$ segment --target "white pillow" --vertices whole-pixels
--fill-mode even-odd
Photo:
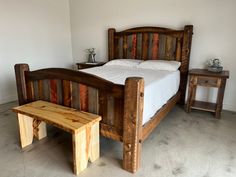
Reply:
[[[145,61],[141,63],[136,67],[144,69],[161,70],[172,71],[177,71],[181,64],[180,62],[176,61],[160,60],[148,60],[146,61]]]
[[[105,66],[121,66],[132,67],[136,67],[144,60],[132,59],[115,59],[113,60],[112,60],[106,63]]]

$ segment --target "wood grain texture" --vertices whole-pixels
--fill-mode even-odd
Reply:
[[[127,40],[127,36],[123,36],[123,57],[121,58],[127,58],[127,53],[128,47]]]
[[[114,52],[115,50],[114,45],[115,47],[114,42],[115,42],[114,37],[114,33],[116,32],[114,28],[110,28],[108,31],[108,53],[109,53],[108,57],[109,59],[113,59],[114,57]]]
[[[77,71],[59,68],[48,68],[34,71],[29,71],[23,72],[25,75],[20,74],[16,71],[16,77],[23,80],[33,82],[41,80],[43,81],[43,100],[49,101],[50,80],[66,80],[72,82],[72,94],[70,98],[73,101],[69,107],[75,107],[80,110],[76,105],[80,103],[80,93],[78,92],[79,86],[79,83],[88,87],[88,111],[99,113],[103,118],[101,125],[101,134],[106,137],[116,140],[125,142],[127,137],[131,135],[125,133],[124,127],[131,127],[135,125],[130,121],[125,122],[124,112],[131,115],[132,111],[124,110],[124,106],[127,99],[125,95],[125,86],[116,84],[93,75]],[[134,51],[133,47],[130,48],[125,45],[127,42],[127,36],[132,36],[136,35],[137,39],[130,43],[130,45],[136,46],[135,59],[147,59],[156,58],[157,54],[159,59],[165,59],[166,51],[169,51],[169,59],[177,60],[181,62],[180,73],[180,85],[178,95],[180,92],[181,96],[180,103],[184,103],[188,71],[188,67],[190,54],[192,35],[192,25],[184,26],[184,29],[176,30],[157,27],[148,27],[134,28],[118,32],[114,28],[108,32],[108,42],[109,40],[108,52],[109,60],[127,57],[127,50],[131,51],[130,55],[134,56]],[[171,110],[168,108],[175,104],[175,100],[171,100],[170,105],[164,105],[159,112],[165,111],[161,115],[159,114],[153,118],[147,126],[140,128],[134,128],[130,134],[143,134],[139,140],[141,142],[143,137],[148,135],[159,123],[162,118],[162,115],[166,115]],[[132,168],[137,170],[137,166],[132,159],[137,159],[137,153],[132,150],[138,147],[136,139],[134,139],[136,145],[129,146],[131,149],[130,153],[134,155],[131,160],[132,165],[128,164]],[[158,34],[158,54],[152,52],[156,50],[154,46],[153,46],[155,42],[155,34]],[[166,50],[166,46],[167,38],[171,39],[168,45],[168,50]],[[58,99],[60,100],[60,94],[63,90],[57,92]],[[25,101],[29,102],[34,101],[26,96],[27,100]],[[19,89],[18,95],[23,95],[22,90]],[[90,87],[97,91],[90,92]],[[128,103],[136,105],[136,102],[130,102]],[[75,105],[75,99],[78,99],[77,103]],[[20,83],[18,87],[23,87]],[[92,95],[96,95],[94,100]],[[26,95],[29,93],[26,89]],[[174,97],[178,97],[177,93]],[[58,104],[62,104],[59,100]],[[137,87],[132,89],[137,90]],[[35,94],[39,94],[39,91]],[[124,144],[124,150],[125,148],[125,143]],[[146,131],[146,133],[141,133]]]
[[[222,78],[221,81],[221,82],[218,92],[217,96],[217,100],[216,103],[217,101],[216,110],[215,116],[218,120],[221,116],[221,115],[223,104],[224,94],[226,82],[226,78]]]
[[[32,144],[33,140],[33,125],[32,127],[33,120],[32,118],[22,114],[18,113],[18,120],[20,136],[21,146],[23,148],[31,144]]]
[[[72,82],[71,82],[67,80],[63,80],[62,82],[63,92],[62,90],[63,94],[63,105],[69,107],[73,106],[72,105]],[[78,93],[78,90],[77,91]]]
[[[192,40],[193,30],[193,26],[191,25],[187,25],[184,27],[183,36],[183,40],[181,56],[181,63],[180,70],[181,74],[180,81],[180,87],[179,89],[181,93],[180,101],[179,102],[180,104],[184,104],[185,102],[186,89],[187,83],[188,72],[190,56]]]
[[[88,159],[92,162],[99,158],[99,151],[100,153],[99,144],[99,122],[102,118],[100,116],[92,114],[85,112],[76,111],[75,109],[69,108],[55,104],[43,101],[38,101],[30,103],[24,105],[13,108],[13,110],[18,114],[18,118],[20,134],[21,144],[22,148],[32,144],[33,138],[34,136],[39,140],[46,137],[46,126],[43,121],[52,125],[60,128],[71,133],[72,135],[73,158],[73,162],[74,172],[77,175],[87,167]]]
[[[73,134],[72,135],[72,139],[73,155],[74,173],[77,175],[83,171],[83,170],[87,168],[88,160],[87,143],[87,135],[85,126],[80,132]]]
[[[99,158],[100,154],[99,136],[99,122],[94,123],[91,127],[91,143],[89,149],[90,147],[89,154],[89,160],[92,162],[96,161]]]
[[[88,87],[86,85],[80,84],[79,85],[80,100],[80,110],[84,111],[88,111]]]
[[[144,33],[142,39],[142,59],[147,60],[148,58],[148,52],[149,42],[148,33]]]
[[[14,67],[15,71],[16,83],[17,88],[18,98],[19,105],[22,105],[28,103],[27,93],[26,84],[26,75],[29,70],[29,65],[27,64],[16,64]]]
[[[80,127],[82,129],[84,125],[88,124],[89,123],[93,123],[101,120],[101,117],[97,115],[85,112],[74,110],[76,109],[69,108],[55,104],[43,101],[36,101],[25,105],[13,108],[13,111],[22,114],[29,116],[37,120],[40,120],[53,125],[66,131],[70,133],[72,133],[80,131]]]
[[[224,78],[229,78],[229,71],[225,70],[224,70],[221,72],[217,73],[208,71],[207,69],[192,69],[189,71],[189,75],[205,76],[208,77]]]
[[[57,93],[57,80],[52,79],[51,81],[50,79],[50,101],[53,103],[57,103],[58,102]]]
[[[188,71],[190,55],[192,39],[193,29],[193,25],[187,25],[183,27],[185,29],[177,30],[167,28],[157,27],[140,27],[128,29],[123,31],[117,32],[113,28],[113,32],[109,37],[109,32],[108,34],[109,42],[114,40],[112,38],[116,39],[120,38],[125,39],[130,35],[137,35],[137,48],[136,55],[135,59],[139,59],[148,60],[153,58],[156,59],[156,54],[152,55],[152,51],[150,48],[150,44],[152,44],[153,37],[157,33],[159,37],[158,48],[158,59],[167,60],[176,60],[181,62],[180,73],[181,71],[180,78],[180,85],[179,89],[181,93],[181,98],[179,101],[180,105],[185,103],[185,98],[187,82]],[[115,45],[109,48],[108,55],[113,57],[109,57],[109,60],[120,58],[127,58],[127,55],[121,54],[123,55],[119,55],[113,50],[119,48],[116,43],[112,43]],[[142,41],[142,47],[140,47],[140,38]],[[122,45],[126,47],[125,42],[122,42]],[[125,53],[128,50],[124,50]]]
[[[123,141],[123,168],[128,171],[133,173],[137,171],[140,165],[141,147],[140,138],[141,140],[142,132],[142,123],[143,107],[144,85],[144,80],[141,78],[128,78],[126,79],[125,88],[125,95],[124,116],[124,120]]]
[[[229,71],[224,71],[220,73],[216,73],[210,72],[205,69],[191,69],[189,73],[190,80],[189,85],[188,92],[188,96],[186,108],[186,111],[190,113],[191,109],[196,109],[210,112],[214,112],[216,118],[220,118],[222,110],[223,99],[224,97],[224,92],[227,78],[229,78]],[[205,102],[197,100],[195,100],[197,86],[211,87],[215,87],[218,88],[216,103]]]
[[[42,121],[38,120],[35,120],[34,118],[33,123],[33,131],[34,137],[38,140],[40,140],[46,137],[47,136],[46,123]]]

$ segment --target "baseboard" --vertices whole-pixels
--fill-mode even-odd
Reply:
[[[17,99],[17,95],[12,95],[10,96],[2,97],[0,100],[0,104],[8,103],[9,102],[16,101]]]
[[[236,112],[236,105],[224,104],[223,105],[223,109],[226,110],[227,110],[231,111]]]

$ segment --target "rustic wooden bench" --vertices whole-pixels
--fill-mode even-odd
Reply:
[[[83,170],[87,167],[88,159],[92,162],[96,160],[99,156],[99,122],[101,119],[101,117],[97,115],[85,112],[51,103],[43,101],[36,101],[34,102],[13,108],[13,111],[18,114],[18,119],[20,135],[21,147],[23,148],[31,144],[32,144],[34,137],[39,140],[47,136],[46,127],[46,123],[57,127],[72,134],[73,140],[73,151],[74,169],[74,173],[77,175]]]

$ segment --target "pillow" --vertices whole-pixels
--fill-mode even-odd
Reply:
[[[144,60],[132,59],[114,59],[116,60],[112,60],[106,63],[105,66],[121,66],[132,67],[136,67]]]
[[[144,69],[161,70],[172,71],[177,71],[181,64],[181,63],[177,61],[161,60],[148,60],[146,61],[145,61],[141,63],[136,67]]]

